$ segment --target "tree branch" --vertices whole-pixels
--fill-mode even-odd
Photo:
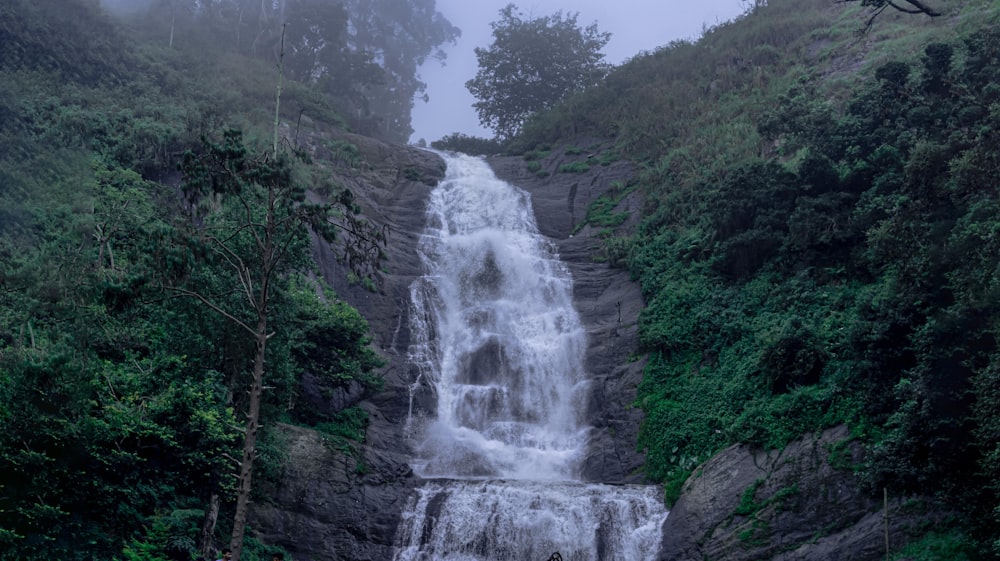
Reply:
[[[213,236],[209,235],[207,239],[212,242],[210,247],[218,254],[235,270],[250,304],[254,307],[253,286],[253,280],[248,268],[239,255],[234,251],[223,241]]]
[[[247,331],[256,337],[256,331],[245,323],[213,302],[209,299],[201,294],[193,291],[175,287],[166,287],[166,289],[175,292],[180,296],[184,296],[194,298],[200,301],[214,311],[233,322]]]
[[[891,7],[897,11],[908,14],[924,14],[931,17],[938,17],[943,14],[925,3],[924,0],[862,0],[862,4],[866,6],[872,6],[872,14],[861,31],[862,35],[866,33],[872,28],[874,23],[877,18],[886,8]],[[859,0],[834,0],[835,3],[849,3],[856,2]],[[904,2],[912,7],[903,6],[900,2]]]
[[[906,8],[896,4],[894,0],[887,0],[887,4],[899,11],[906,13],[913,14],[923,13],[931,17],[937,17],[942,15],[941,13],[926,5],[920,0],[902,0],[914,7],[912,8]]]

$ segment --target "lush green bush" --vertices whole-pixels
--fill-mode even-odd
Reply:
[[[998,299],[997,192],[997,111],[991,81],[1000,67],[996,26],[974,31],[965,42],[927,44],[919,61],[888,61],[875,69],[873,80],[850,89],[842,105],[818,98],[811,86],[791,85],[780,104],[759,115],[760,134],[777,151],[762,159],[743,159],[704,175],[687,172],[671,155],[646,172],[647,194],[655,202],[634,239],[628,263],[648,296],[639,331],[642,343],[653,355],[637,400],[647,413],[639,444],[647,453],[647,473],[674,489],[695,464],[733,441],[778,448],[804,433],[846,422],[870,449],[862,478],[873,491],[886,485],[903,493],[938,489],[942,500],[970,513],[970,531],[987,543],[997,538],[990,526],[1000,499],[996,493],[995,392],[982,389],[996,380]]]

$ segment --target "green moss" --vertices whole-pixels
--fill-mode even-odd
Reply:
[[[548,156],[551,152],[551,150],[547,148],[542,149],[538,149],[532,150],[525,152],[523,156],[526,161],[534,161],[542,159]]]
[[[590,165],[586,162],[582,161],[578,161],[560,165],[558,169],[559,173],[584,173],[590,170]]]

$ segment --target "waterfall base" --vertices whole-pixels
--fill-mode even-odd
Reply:
[[[516,481],[450,481],[438,480],[427,483],[417,491],[405,510],[397,538],[397,561],[544,561],[557,551],[565,561],[628,560],[641,561],[654,559],[661,543],[661,528],[667,515],[658,486],[614,486],[565,482],[560,483]]]

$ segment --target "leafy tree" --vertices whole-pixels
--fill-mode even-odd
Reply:
[[[320,83],[339,93],[354,91],[379,80],[379,70],[368,52],[351,49],[348,45],[348,14],[343,4],[318,2],[298,2],[290,6],[287,14],[286,57],[285,67],[290,77],[305,83]]]
[[[160,303],[142,301],[148,255],[164,208],[152,202],[168,195],[132,172],[76,152],[60,150],[30,162],[7,162],[3,204],[17,220],[7,222],[0,241],[0,391],[4,404],[0,417],[0,559],[75,559],[112,558],[122,550],[122,543],[136,537],[156,510],[173,508],[217,485],[212,474],[222,469],[222,455],[232,444],[231,417],[220,394],[219,376],[196,367],[197,358],[172,350],[165,333],[178,331]]]
[[[234,428],[246,409],[256,341],[233,327],[230,320],[194,298],[165,298],[157,279],[169,276],[173,287],[200,291],[253,323],[231,263],[211,251],[204,232],[236,223],[238,205],[228,191],[181,204],[177,190],[150,179],[173,177],[177,159],[203,132],[215,130],[248,107],[260,107],[260,84],[272,79],[271,66],[235,56],[231,22],[223,17],[237,7],[244,9],[243,50],[258,27],[257,11],[278,3],[157,0],[145,3],[168,23],[175,8],[176,30],[157,26],[154,43],[144,43],[97,9],[97,0],[17,0],[0,6],[0,142],[7,150],[0,152],[0,561],[187,558],[196,545],[199,521],[210,522],[200,543],[213,545],[217,515],[231,516],[235,493],[231,460],[242,445]],[[324,295],[316,284],[293,283],[285,276],[300,266],[299,254],[277,269],[268,319],[274,334],[267,342],[267,385],[260,404],[263,419],[289,413],[296,422],[343,421],[336,411],[318,419],[290,407],[305,370],[322,379],[323,389],[361,382],[362,387],[378,386],[371,370],[381,363],[368,346],[367,325],[351,307]],[[352,212],[349,193],[342,192],[338,202],[327,207],[342,229],[370,237],[345,249],[346,259],[357,265],[377,254],[382,236]],[[269,478],[281,464],[275,439],[262,429],[254,478]],[[271,170],[292,170],[269,155],[261,159],[275,165],[254,167],[245,192],[255,191]],[[293,101],[329,105],[327,98],[297,83],[286,92]],[[245,83],[223,83],[220,57],[238,62]],[[228,35],[197,37],[210,14]],[[248,230],[229,239],[239,251],[253,249]],[[171,227],[193,208],[199,226]],[[296,236],[293,250],[309,247],[309,234]],[[259,49],[269,48],[270,33],[258,40]],[[177,33],[174,48],[168,48],[168,31]],[[205,45],[192,65],[189,52]]]
[[[447,55],[438,47],[449,42],[454,43],[461,32],[436,10],[435,0],[344,0],[349,16],[351,32],[348,46],[355,52],[367,52],[381,65],[382,79],[365,87],[363,91],[365,99],[364,111],[376,120],[368,132],[381,138],[405,142],[412,133],[410,115],[415,99],[423,96],[427,86],[418,76],[418,69],[429,57],[443,62]]]
[[[474,79],[467,81],[466,86],[478,101],[474,105],[482,124],[492,129],[500,139],[507,139],[516,134],[527,117],[540,110],[550,107],[568,95],[595,83],[606,75],[610,67],[604,60],[604,54],[600,52],[610,39],[610,33],[598,31],[596,22],[582,29],[577,24],[577,13],[564,15],[561,11],[549,16],[526,19],[514,4],[509,4],[500,11],[500,21],[491,22],[493,41],[489,48],[475,48],[479,69]]]
[[[265,377],[265,364],[272,362],[267,347],[276,330],[289,330],[291,326],[273,326],[285,275],[306,265],[309,254],[309,231],[332,242],[337,232],[334,205],[307,202],[304,186],[293,178],[291,161],[286,153],[268,152],[253,157],[238,130],[226,131],[222,143],[206,142],[203,153],[187,152],[182,167],[185,177],[184,191],[196,210],[186,238],[190,250],[222,265],[230,274],[220,293],[195,279],[183,278],[167,287],[170,292],[193,298],[237,327],[253,342],[252,374],[247,397],[243,452],[239,470],[236,509],[231,543],[235,560],[239,561],[249,506],[254,462],[258,455],[257,442]],[[381,232],[372,232],[370,236],[379,237]]]

